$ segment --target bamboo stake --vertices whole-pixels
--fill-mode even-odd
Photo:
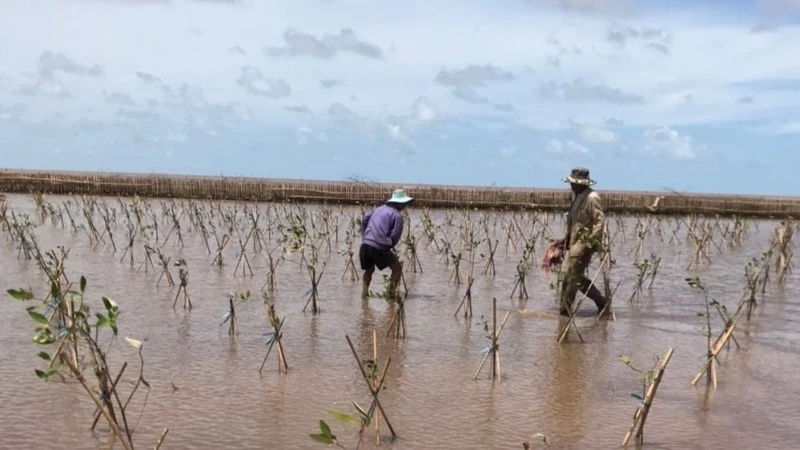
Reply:
[[[499,328],[497,327],[496,306],[496,298],[493,298],[493,330],[490,337],[492,344],[482,360],[473,378],[476,381],[489,356],[492,356],[492,362],[491,366],[492,374],[492,378],[495,379],[500,377],[499,345],[498,343],[500,334],[507,320],[510,315],[510,311],[507,312]]]
[[[352,342],[346,334],[346,339],[354,356],[364,379],[372,395],[373,400],[381,414],[393,438],[397,436],[388,418],[378,397],[380,389],[373,389],[372,383],[370,382],[365,369]],[[384,371],[387,372],[392,358],[388,358]]]
[[[643,442],[643,432],[646,420],[648,415],[665,370],[675,350],[671,346],[664,358],[653,382],[649,387],[641,405],[637,407],[632,424],[625,436],[621,446],[626,447],[636,429],[636,440],[640,446]]]

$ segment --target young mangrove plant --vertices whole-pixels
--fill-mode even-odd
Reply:
[[[777,256],[775,264],[776,276],[776,282],[780,284],[784,282],[786,274],[791,272],[793,251],[792,238],[793,240],[794,227],[787,222],[782,221],[779,226],[774,232],[773,243],[773,247]]]
[[[712,241],[713,233],[711,229],[706,224],[702,224],[702,234],[698,235],[693,229],[690,229],[687,235],[694,245],[695,248],[693,257],[686,270],[692,270],[700,266],[705,261],[711,263],[712,261],[708,254],[708,244]]]
[[[82,275],[78,290],[73,290],[71,285],[63,282],[65,252],[62,248],[60,254],[51,251],[47,263],[42,267],[48,278],[50,296],[41,302],[43,308],[37,311],[36,305],[26,308],[29,316],[36,324],[34,339],[35,344],[52,351],[41,351],[37,355],[46,362],[46,368],[34,370],[37,376],[45,382],[57,376],[65,380],[70,379],[80,385],[96,407],[96,418],[102,416],[116,439],[128,450],[134,449],[133,436],[136,425],[128,421],[128,404],[141,385],[146,386],[148,394],[150,387],[144,376],[143,341],[126,338],[127,342],[138,351],[140,366],[139,375],[125,401],[118,387],[121,376],[127,366],[127,362],[123,364],[117,375],[113,375],[106,348],[111,344],[102,344],[101,330],[110,328],[112,343],[118,335],[117,320],[120,313],[118,303],[107,297],[102,297],[103,310],[92,315],[90,306],[85,296],[88,281]],[[27,303],[35,300],[33,292],[23,289],[9,289],[8,293],[12,298]],[[142,407],[146,406],[147,396]]]
[[[356,235],[355,229],[352,228],[346,231],[345,242],[346,247],[339,253],[346,257],[346,264],[341,278],[343,281],[348,274],[351,282],[360,279],[356,267],[354,260],[354,252],[353,247]]]
[[[387,359],[386,363],[380,376],[378,376],[379,368],[376,359],[368,360],[362,360],[359,356],[350,338],[346,334],[346,339],[364,380],[371,395],[371,405],[365,415],[371,421],[362,421],[361,428],[361,432],[372,421],[382,418],[388,429],[391,434],[392,439],[396,439],[397,435],[379,399],[379,393],[385,389],[385,378],[391,363],[391,357]],[[380,412],[380,417],[376,417],[376,410]],[[363,412],[361,408],[358,409]]]
[[[513,298],[514,293],[518,293],[518,299],[521,300],[529,298],[525,281],[531,266],[531,259],[534,253],[533,244],[526,244],[522,257],[516,266],[516,280],[509,298]]]
[[[267,296],[264,296],[264,304],[270,326],[273,332],[265,333],[267,339],[266,344],[268,348],[265,356],[259,369],[260,374],[263,370],[264,366],[273,347],[277,345],[277,349],[279,373],[287,373],[289,368],[286,359],[286,354],[282,344],[282,332],[285,318],[279,319],[275,310],[274,304],[268,302]]]
[[[313,314],[317,314],[320,310],[318,305],[319,293],[319,284],[325,270],[326,262],[322,262],[321,271],[318,267],[320,257],[318,243],[320,239],[324,239],[324,234],[320,234],[310,241],[307,245],[310,250],[309,258],[307,259],[306,266],[308,273],[311,287],[308,299],[303,309],[304,313],[310,303]]]
[[[254,234],[256,229],[255,228],[251,228],[243,242],[241,235],[237,229],[239,247],[238,258],[236,266],[234,270],[234,277],[235,277],[240,267],[242,267],[242,272],[249,271],[251,277],[254,275],[249,259],[247,255],[247,246]]]
[[[221,326],[229,322],[228,336],[239,335],[239,330],[235,308],[236,304],[244,303],[250,300],[251,294],[249,290],[243,293],[228,293],[228,312],[223,316]]]
[[[189,278],[189,273],[187,263],[182,257],[175,264],[179,271],[179,278],[180,284],[173,303],[173,309],[175,308],[180,294],[183,293],[183,308],[191,310],[192,306],[191,300],[187,290]]]
[[[697,290],[703,295],[704,305],[705,311],[697,314],[705,318],[706,322],[703,328],[706,336],[707,344],[707,352],[706,354],[707,360],[711,363],[706,365],[707,382],[711,384],[716,388],[716,361],[713,349],[712,336],[713,336],[711,316],[711,308],[717,304],[716,300],[710,297],[707,290],[701,281],[699,277],[685,278],[690,288]],[[695,381],[691,382],[694,386]]]
[[[267,268],[268,270],[265,282],[262,286],[261,290],[263,291],[267,289],[271,292],[275,290],[275,276],[277,268],[281,262],[286,258],[282,255],[278,258],[273,257],[273,253],[281,246],[278,246],[266,252]]]
[[[423,273],[422,265],[418,255],[417,248],[417,241],[416,237],[412,233],[410,229],[407,233],[403,242],[405,247],[405,254],[406,258],[411,264],[411,273]]]
[[[637,270],[636,273],[637,278],[635,283],[634,290],[631,294],[628,300],[631,303],[638,301],[640,296],[645,289],[645,284],[649,277],[650,281],[649,286],[652,286],[652,282],[657,272],[661,259],[652,254],[650,258],[646,258],[634,263]]]
[[[734,331],[739,320],[744,313],[748,302],[746,297],[740,301],[736,310],[732,316],[728,316],[724,307],[717,301],[709,297],[706,289],[698,277],[687,279],[687,283],[693,288],[703,293],[706,305],[706,312],[701,315],[706,315],[706,335],[708,348],[704,365],[694,378],[691,383],[694,387],[705,373],[707,381],[715,390],[717,386],[717,376],[716,367],[718,363],[718,355],[731,339],[735,340]],[[711,306],[715,308],[725,324],[723,329],[717,338],[712,341],[712,337],[710,313]]]
[[[634,414],[633,421],[623,440],[622,446],[626,447],[634,433],[637,444],[640,446],[644,443],[644,427],[655,397],[657,391],[667,366],[675,350],[670,347],[660,362],[657,357],[653,368],[647,371],[642,371],[634,366],[632,360],[628,357],[622,357],[623,364],[636,371],[642,374],[642,394],[631,394],[641,401]]]
[[[154,248],[159,260],[159,264],[162,268],[162,271],[157,281],[156,286],[160,284],[161,279],[166,275],[167,282],[168,282],[170,287],[174,286],[174,280],[169,269],[169,264],[171,257],[166,257],[160,248]]]
[[[370,425],[371,419],[363,408],[353,401],[352,404],[356,410],[356,413],[350,414],[340,411],[328,411],[328,414],[337,420],[345,424],[357,426],[362,430]],[[334,445],[341,448],[347,448],[339,442],[337,437],[333,432],[329,424],[323,420],[319,420],[319,432],[308,435],[316,442],[323,444]],[[359,439],[355,448],[357,449],[361,446],[363,435],[359,432]]]
[[[762,287],[768,277],[769,265],[769,260],[772,256],[772,249],[769,249],[758,258],[753,258],[745,267],[746,290],[747,312],[747,320],[749,323],[753,311],[757,306],[756,296],[760,287]]]
[[[503,328],[510,314],[510,311],[507,312],[499,327],[497,325],[497,321],[496,298],[493,298],[492,305],[492,329],[490,333],[488,321],[482,320],[483,331],[487,333],[486,338],[490,341],[490,345],[482,351],[484,356],[474,376],[476,381],[487,360],[490,356],[492,358],[491,365],[491,378],[494,380],[500,378],[499,338]]]

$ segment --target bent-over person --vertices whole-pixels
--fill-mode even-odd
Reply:
[[[389,291],[390,295],[396,295],[397,287],[402,275],[402,264],[392,250],[396,247],[402,236],[404,225],[402,210],[413,201],[412,197],[407,196],[403,189],[396,189],[390,199],[363,217],[361,226],[362,234],[362,242],[359,252],[360,265],[363,271],[363,283],[362,298],[368,298],[372,276],[376,268],[381,271],[387,267],[391,268]]]

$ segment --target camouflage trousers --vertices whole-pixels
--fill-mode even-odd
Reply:
[[[566,262],[566,267],[562,284],[560,300],[560,309],[562,314],[572,310],[574,301],[576,296],[579,291],[592,300],[600,312],[605,307],[607,300],[586,275],[587,270],[591,261],[593,253],[587,251],[577,255],[570,255]]]

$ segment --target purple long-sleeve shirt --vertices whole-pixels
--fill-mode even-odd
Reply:
[[[401,238],[403,231],[404,222],[402,214],[398,210],[391,206],[384,204],[376,208],[371,212],[364,216],[362,220],[362,243],[380,249],[388,250],[395,247]]]

